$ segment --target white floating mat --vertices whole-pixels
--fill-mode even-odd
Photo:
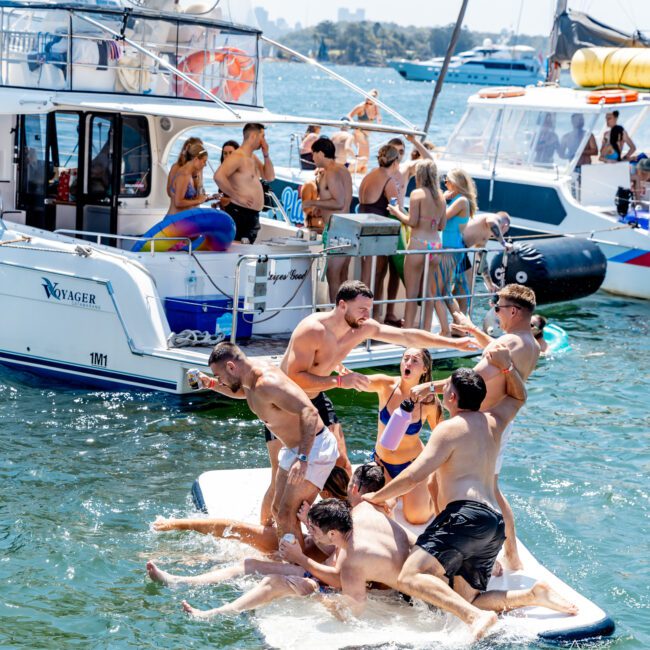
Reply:
[[[454,617],[432,609],[422,603],[407,604],[393,592],[372,591],[365,615],[358,622],[342,623],[336,620],[319,604],[306,598],[283,600],[255,611],[253,619],[268,644],[275,648],[309,650],[381,645],[391,642],[403,647],[451,649],[467,647],[472,643],[467,627]],[[522,543],[518,543],[524,570],[517,572],[504,571],[504,576],[491,578],[488,589],[526,589],[539,580],[544,580],[564,597],[579,606],[579,614],[571,616],[539,607],[523,608],[501,616],[495,632],[498,643],[529,642],[536,638],[554,642],[569,642],[612,635],[615,625],[602,609],[581,595],[539,564]],[[191,488],[196,505],[212,517],[258,522],[262,497],[270,483],[270,468],[258,469],[224,470],[203,473]],[[397,508],[394,517],[403,524],[401,509]],[[424,528],[408,525],[416,534]],[[243,557],[251,551],[242,545]]]

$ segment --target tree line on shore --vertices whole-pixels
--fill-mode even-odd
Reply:
[[[315,56],[324,43],[328,52],[329,59],[332,63],[372,66],[384,66],[387,59],[402,58],[414,60],[427,59],[445,54],[455,25],[436,27],[401,26],[394,23],[384,23],[368,21],[356,22],[340,22],[324,21],[314,26],[289,33],[282,37],[283,43],[304,54],[311,54]],[[482,44],[485,38],[490,38],[496,43],[506,40],[510,44],[529,45],[542,52],[546,51],[548,39],[544,36],[533,36],[521,35],[507,39],[507,33],[496,34],[471,31],[466,28],[462,28],[455,52],[467,50]],[[279,51],[276,56],[288,58]]]

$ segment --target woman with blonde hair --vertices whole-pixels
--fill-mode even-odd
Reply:
[[[446,224],[442,234],[442,244],[444,249],[455,249],[466,248],[462,234],[470,218],[474,216],[477,210],[477,193],[474,181],[463,169],[455,168],[448,172],[445,179],[446,190],[444,196],[447,202],[446,217]],[[436,276],[436,296],[450,296],[449,307],[452,312],[461,311],[459,304],[453,296],[453,289],[455,284],[471,266],[468,256],[464,253],[445,253],[441,257]],[[435,302],[436,313],[440,322],[441,334],[449,336],[450,332],[446,308],[442,301]],[[464,309],[468,308],[465,300]]]
[[[190,137],[185,142],[182,147],[176,160],[170,169],[167,180],[166,189],[167,195],[171,200],[172,196],[172,180],[176,175],[180,167],[182,167],[187,161],[187,153],[189,148],[193,145],[198,144],[203,148],[203,143],[201,139],[197,137]],[[203,189],[203,177],[201,172],[193,179],[194,187],[198,191]]]
[[[411,192],[409,200],[409,213],[405,214],[398,206],[388,205],[387,209],[389,213],[411,228],[411,232],[408,246],[409,250],[441,249],[440,231],[444,228],[446,215],[444,198],[439,187],[437,168],[434,160],[423,160],[416,163],[415,170],[416,189]],[[407,255],[404,264],[404,279],[407,298],[414,299],[422,295],[425,255]],[[407,302],[405,309],[405,328],[414,327],[417,309],[417,302]],[[432,275],[437,270],[439,256],[432,255],[430,269]],[[424,309],[429,322],[425,322],[425,329],[431,329],[432,309]]]
[[[194,178],[200,174],[207,163],[208,154],[201,143],[195,143],[187,147],[184,156],[185,163],[178,166],[176,172],[170,179],[170,206],[167,215],[172,215],[200,205],[208,199],[206,194],[196,188]]]

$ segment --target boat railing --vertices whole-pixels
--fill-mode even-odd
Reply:
[[[489,298],[493,296],[492,292],[485,291],[477,292],[475,288],[477,261],[488,252],[486,248],[458,248],[452,249],[395,250],[394,255],[424,255],[424,265],[421,291],[419,296],[412,298],[383,299],[374,301],[375,308],[385,305],[404,305],[415,302],[421,304],[419,327],[423,329],[425,318],[425,304],[462,299],[468,299],[468,314],[471,318],[474,300],[478,298]],[[435,256],[453,255],[459,262],[463,255],[471,256],[471,277],[468,291],[457,294],[431,295],[429,283],[431,258]],[[236,264],[233,296],[239,297],[242,284],[242,269],[246,263],[256,263],[256,284],[266,284],[266,265],[271,261],[306,259],[311,260],[312,270],[314,261],[325,259],[336,249],[332,248],[316,253],[258,254],[240,255]],[[232,328],[230,338],[231,342],[236,343],[238,318],[239,314],[253,316],[266,312],[279,313],[289,311],[303,311],[310,308],[312,313],[335,307],[333,303],[319,303],[317,299],[317,282],[312,282],[312,305],[286,305],[275,307],[256,308],[245,303],[241,307],[239,298],[232,300]],[[375,285],[377,257],[371,257],[370,287]],[[257,286],[253,288],[253,300],[264,296],[258,294]],[[260,276],[257,271],[257,265],[261,265],[264,277]],[[369,350],[371,342],[367,341],[366,346]],[[344,246],[335,248],[347,248]]]
[[[192,248],[193,240],[188,237],[151,237],[135,236],[115,234],[93,231],[87,231],[71,229],[56,229],[53,234],[69,235],[75,237],[91,237],[95,238],[97,244],[102,245],[102,239],[112,239],[118,241],[146,242],[142,248],[142,252],[147,252],[147,244],[149,244],[149,251],[153,256],[155,253],[155,243],[165,241],[185,242],[188,249],[175,251],[175,254],[186,252],[189,256],[193,254]]]
[[[157,15],[136,10],[104,7],[57,6],[36,2],[12,3],[0,1],[0,86],[54,90],[115,93],[214,101],[210,93],[227,104],[261,106],[261,95],[258,91],[259,73],[259,31],[205,20],[189,15]]]

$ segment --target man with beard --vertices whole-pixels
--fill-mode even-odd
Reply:
[[[373,303],[373,293],[364,283],[355,280],[342,283],[336,295],[334,308],[329,312],[311,314],[302,320],[293,332],[281,364],[282,370],[304,390],[322,415],[326,413],[324,421],[337,437],[340,454],[345,460],[344,466],[349,466],[343,435],[332,404],[325,392],[334,388],[354,389],[364,391],[369,390],[369,380],[364,374],[347,371],[341,364],[354,347],[370,339],[407,347],[425,348],[438,347],[472,350],[477,348],[472,338],[450,338],[417,329],[402,329],[379,323],[370,317]]]
[[[208,363],[215,377],[200,376],[204,386],[227,396],[238,399],[246,399],[249,407],[265,424],[282,445],[278,455],[278,465],[272,509],[279,537],[291,532],[302,542],[302,536],[297,518],[297,513],[304,500],[311,504],[324,485],[339,455],[335,437],[324,424],[316,408],[302,390],[278,368],[254,362],[248,358],[237,345],[227,342],[220,342],[212,351]]]

